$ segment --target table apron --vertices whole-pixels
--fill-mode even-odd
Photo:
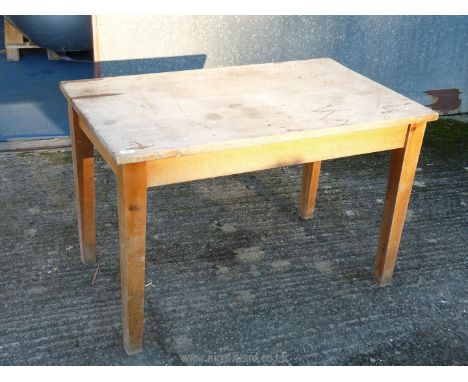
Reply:
[[[117,173],[117,168],[118,166],[113,159],[111,155],[104,146],[95,135],[92,131],[83,120],[81,117],[79,120],[79,126],[91,142],[113,171],[115,173]]]
[[[147,161],[147,186],[151,187],[241,173],[268,169],[356,155],[395,149],[404,147],[409,125],[405,125],[346,133],[268,144],[197,154]]]

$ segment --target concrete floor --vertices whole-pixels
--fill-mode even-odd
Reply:
[[[303,222],[297,215],[300,170],[299,166],[150,189],[148,204],[145,352],[129,358],[122,349],[121,336],[117,210],[114,174],[98,159],[96,172],[98,252],[100,269],[94,285],[90,285],[96,267],[80,265],[70,151],[66,150],[0,154],[0,365],[172,365],[176,364],[425,365],[468,364],[468,124],[446,120],[431,125],[426,136],[393,281],[387,288],[380,288],[371,280],[386,182],[389,153],[380,153],[324,162],[315,219]]]

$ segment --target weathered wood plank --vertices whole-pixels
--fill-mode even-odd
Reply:
[[[244,147],[347,132],[359,131],[433,120],[437,118],[437,113],[381,85],[376,83],[330,59],[317,59],[268,64],[107,78],[83,81],[62,82],[61,87],[66,97],[72,101],[91,129],[112,156],[115,162],[119,164]]]
[[[9,61],[19,61],[20,58],[19,47],[23,45],[23,36],[21,32],[20,32],[4,18],[4,40],[7,59]]]

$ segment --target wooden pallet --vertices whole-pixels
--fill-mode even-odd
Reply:
[[[29,40],[14,26],[9,22],[4,18],[4,26],[5,48],[7,59],[9,61],[20,61],[20,49],[40,49],[40,47]],[[49,60],[57,60],[62,59],[53,50],[47,49],[47,56]]]

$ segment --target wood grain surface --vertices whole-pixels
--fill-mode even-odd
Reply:
[[[429,121],[437,119],[437,113],[351,70],[331,59],[314,59],[309,60],[209,69],[105,78],[101,79],[61,82],[61,88],[66,97],[112,157],[116,164],[122,164],[279,142],[312,137]]]

